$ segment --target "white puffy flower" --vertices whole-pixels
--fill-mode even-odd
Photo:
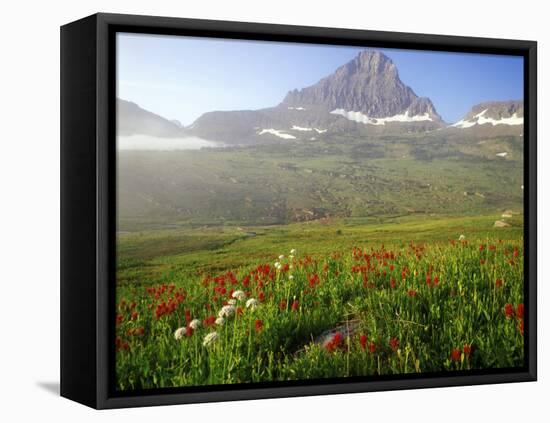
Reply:
[[[466,238],[462,233],[459,237],[459,241],[464,241]]]
[[[232,297],[235,299],[239,300],[243,300],[246,298],[246,294],[241,290],[237,290],[233,292]]]
[[[289,266],[289,269],[293,269],[293,265],[291,263]]]
[[[189,327],[194,330],[198,329],[201,325],[201,321],[197,319],[193,319],[189,324]]]
[[[290,252],[291,255],[295,255],[296,253],[296,249],[291,249]]]
[[[246,303],[246,307],[252,309],[250,310],[254,310],[259,304],[258,300],[257,300],[253,298],[249,298]]]
[[[279,262],[275,262],[274,265],[275,268],[280,269],[281,265],[281,263]]]
[[[224,317],[218,317],[217,319],[216,317],[215,324],[220,326],[224,325],[225,321]]]
[[[234,299],[230,299],[226,302],[230,305],[236,305],[237,301]]]
[[[204,338],[203,342],[203,346],[208,346],[217,341],[219,337],[217,332],[209,332]]]
[[[226,305],[222,307],[218,314],[219,317],[228,317],[232,316],[235,312],[235,306],[231,305]]]
[[[286,257],[284,255],[280,255],[279,258],[279,260],[282,260]]]
[[[293,275],[289,275],[289,280],[293,280],[294,278],[294,276]]]
[[[176,330],[174,333],[174,337],[176,340],[180,340],[185,334],[186,329],[185,327],[181,327],[177,329]]]

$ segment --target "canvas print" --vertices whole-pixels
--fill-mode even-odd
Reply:
[[[116,289],[115,388],[119,391],[328,380],[368,380],[391,375],[454,374],[524,366],[524,156],[523,57],[517,56],[252,41],[127,33],[116,34],[116,198]]]

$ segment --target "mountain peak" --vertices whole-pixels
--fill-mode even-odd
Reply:
[[[389,57],[379,51],[363,50],[351,60],[337,69],[330,75],[322,79],[314,85],[298,90],[290,91],[282,102],[280,106],[291,107],[321,106],[331,111],[337,111],[344,116],[355,116],[359,113],[364,123],[374,122],[378,119],[382,119],[397,116],[425,116],[426,120],[441,121],[430,99],[420,99],[413,90],[402,82],[399,77],[397,67]]]
[[[472,107],[470,111],[462,119],[450,126],[461,128],[469,128],[478,125],[484,125],[489,124],[493,126],[500,125],[516,126],[523,125],[523,120],[524,112],[523,101],[519,100],[513,100],[509,101],[491,101],[478,104]]]
[[[369,50],[366,50],[359,53],[354,59],[341,67],[351,69],[355,68],[356,71],[363,73],[365,71],[368,75],[384,73],[385,74],[391,74],[396,77],[398,77],[397,68],[390,58],[381,52]]]

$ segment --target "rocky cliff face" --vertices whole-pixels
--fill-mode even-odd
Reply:
[[[298,90],[290,91],[282,102],[282,106],[295,108],[300,107],[323,106],[330,110],[340,109],[349,112],[359,112],[370,118],[385,118],[397,115],[403,115],[414,116],[425,115],[434,120],[441,120],[430,100],[426,98],[419,98],[410,87],[406,86],[400,79],[396,65],[386,56],[382,53],[374,51],[363,51],[352,60],[340,67],[332,74],[322,79],[314,85]]]

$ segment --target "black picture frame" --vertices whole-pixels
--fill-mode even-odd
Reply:
[[[98,13],[61,27],[61,395],[96,409],[345,393],[531,381],[537,378],[536,264],[537,228],[536,170],[537,126],[537,42],[510,40],[295,26]],[[525,122],[524,126],[525,236],[525,366],[521,368],[406,376],[389,376],[368,380],[340,380],[306,381],[284,384],[254,384],[186,389],[166,389],[143,392],[116,393],[112,388],[114,351],[114,319],[115,173],[115,36],[116,32],[135,32],[153,34],[190,35],[207,37],[426,50],[438,51],[520,55],[524,57],[524,92]]]

